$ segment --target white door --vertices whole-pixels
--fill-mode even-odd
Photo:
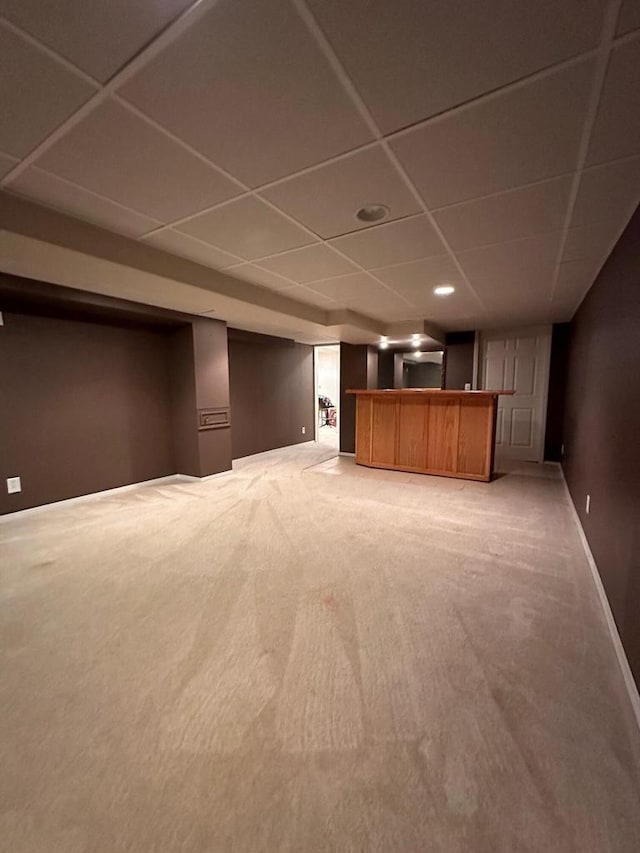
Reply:
[[[481,339],[481,388],[491,390],[515,390],[514,396],[500,396],[498,402],[496,437],[496,460],[515,460],[539,462],[543,461],[551,337],[551,325],[505,332],[483,332]]]

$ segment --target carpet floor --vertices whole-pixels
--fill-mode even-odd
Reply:
[[[0,849],[12,853],[293,853],[308,851],[435,853],[636,853],[640,848],[640,738],[557,467],[525,466],[486,484],[365,469],[319,445],[307,444],[241,460],[230,475],[205,481],[162,484],[6,520],[1,524]]]

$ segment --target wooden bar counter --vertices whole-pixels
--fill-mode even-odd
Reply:
[[[434,389],[354,390],[346,391],[356,396],[356,463],[372,467],[484,481],[491,481],[495,449],[497,399],[500,394],[512,394],[512,391],[447,391]]]

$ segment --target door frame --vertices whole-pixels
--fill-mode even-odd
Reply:
[[[341,357],[340,342],[335,343],[317,344],[313,346],[313,363],[314,367],[313,372],[314,406],[314,441],[319,442],[319,416],[318,393],[318,350],[328,347],[332,347],[337,348],[338,360],[338,398],[336,404],[336,427],[338,436],[340,436],[340,417],[341,413],[340,398],[341,364]]]

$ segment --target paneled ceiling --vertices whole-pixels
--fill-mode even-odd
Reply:
[[[0,0],[0,177],[3,190],[290,298],[329,311],[347,309],[386,324],[421,319],[452,329],[570,320],[640,200],[640,2],[636,0],[452,0],[443,4],[415,0],[103,0]],[[362,222],[354,214],[365,204],[385,205],[389,214],[381,224]],[[443,283],[456,287],[452,296],[437,297],[432,290]]]

